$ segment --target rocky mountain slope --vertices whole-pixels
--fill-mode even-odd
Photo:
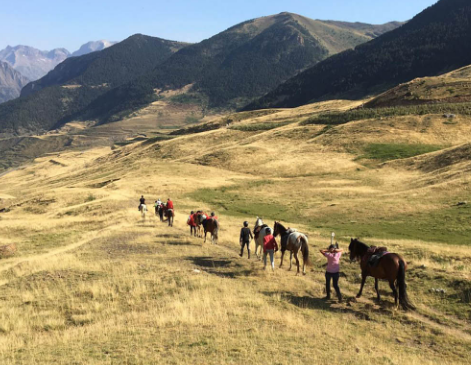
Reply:
[[[0,103],[13,99],[19,96],[22,88],[30,81],[10,66],[8,63],[0,61]]]

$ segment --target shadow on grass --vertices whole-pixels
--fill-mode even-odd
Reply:
[[[344,297],[344,301],[341,305],[335,300],[327,300],[323,298],[319,298],[308,296],[299,296],[284,292],[281,295],[282,300],[287,302],[300,308],[318,310],[329,311],[339,313],[349,313],[360,319],[370,321],[374,321],[373,314],[383,315],[387,315],[392,313],[394,306],[392,303],[382,301],[379,305],[374,305],[367,303],[358,302],[353,298],[348,298]],[[273,296],[274,293],[267,292],[263,293],[268,296]]]
[[[229,278],[233,279],[237,277],[253,275],[253,271],[245,268],[240,264],[227,259],[216,259],[212,257],[187,257],[187,260],[200,267],[206,272],[223,278]]]

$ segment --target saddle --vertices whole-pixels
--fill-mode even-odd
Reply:
[[[388,254],[389,254],[388,249],[385,247],[379,247],[373,246],[368,249],[368,250],[366,254],[363,259],[367,262],[368,266],[373,267],[377,267],[381,258]]]
[[[290,235],[298,231],[296,229],[288,228],[288,229],[281,237],[281,251],[284,252],[287,250],[293,249],[291,248],[293,247],[288,247],[288,242]]]

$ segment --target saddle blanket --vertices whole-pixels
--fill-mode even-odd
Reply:
[[[368,265],[372,267],[376,267],[378,264],[381,258],[390,253],[387,251],[378,251],[370,257],[368,261]]]

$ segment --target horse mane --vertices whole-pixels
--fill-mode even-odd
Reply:
[[[279,222],[275,221],[275,226],[278,225],[283,231],[287,231],[287,229]]]
[[[367,250],[368,249],[371,247],[369,246],[357,239],[354,239],[355,242],[363,248]]]

